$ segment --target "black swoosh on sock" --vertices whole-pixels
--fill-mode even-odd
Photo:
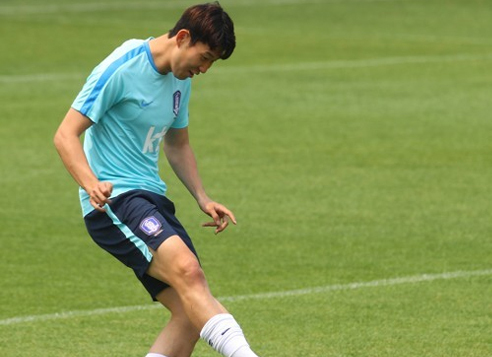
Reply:
[[[227,329],[223,332],[221,333],[222,337],[226,332],[230,330],[230,328]]]

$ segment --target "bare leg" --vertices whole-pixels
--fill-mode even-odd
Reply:
[[[203,272],[196,257],[178,236],[172,236],[161,244],[157,251],[152,250],[153,258],[147,273],[155,278],[165,282],[172,286],[178,296],[185,314],[189,319],[185,322],[194,325],[195,331],[200,331],[201,337],[206,341],[218,352],[224,356],[247,357],[258,357],[251,349],[243,334],[242,330],[236,321],[218,301],[212,296]],[[169,344],[172,337],[177,338],[179,333],[172,326],[179,326],[183,329],[184,323],[182,319],[178,325],[168,325],[158,338],[159,344],[163,341],[162,348],[166,347],[165,343]]]
[[[182,308],[197,331],[201,330],[207,321],[214,316],[218,314],[227,313],[227,311],[212,295],[210,291],[204,274],[195,256],[178,236],[172,236],[165,241],[156,251],[152,251],[153,259],[148,269],[147,273],[155,278],[170,284],[174,289],[179,297],[182,304]]]
[[[157,300],[163,304],[167,309],[171,311],[171,318],[167,325],[161,332],[150,349],[150,352],[162,354],[171,357],[190,357],[196,343],[199,338],[199,332],[190,321],[184,310],[180,299],[176,292],[173,288],[168,288],[156,296]]]

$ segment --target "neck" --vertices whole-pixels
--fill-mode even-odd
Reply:
[[[171,55],[173,50],[175,46],[175,42],[173,39],[169,39],[167,34],[166,34],[149,41],[149,45],[152,56],[156,67],[161,74],[167,74],[171,72]]]

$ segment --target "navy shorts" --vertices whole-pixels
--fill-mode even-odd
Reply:
[[[92,211],[84,217],[87,229],[93,240],[101,247],[133,270],[138,278],[155,301],[156,295],[169,286],[169,285],[146,274],[152,258],[149,247],[155,250],[168,238],[174,235],[178,235],[193,253],[198,257],[190,237],[175,216],[175,208],[173,203],[164,196],[144,190],[133,190],[113,198],[111,205],[105,207],[107,212]]]

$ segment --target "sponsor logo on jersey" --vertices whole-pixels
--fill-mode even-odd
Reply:
[[[142,221],[140,225],[140,229],[145,233],[150,236],[156,233],[160,230],[162,226],[158,219],[153,216],[151,216],[146,218]]]
[[[177,116],[179,112],[181,95],[181,93],[178,89],[173,95],[173,112],[175,116]]]
[[[161,132],[155,133],[155,126],[151,126],[147,134],[142,151],[144,154],[158,152],[159,149],[159,145],[163,137],[166,133],[168,129],[167,125],[163,128]]]

